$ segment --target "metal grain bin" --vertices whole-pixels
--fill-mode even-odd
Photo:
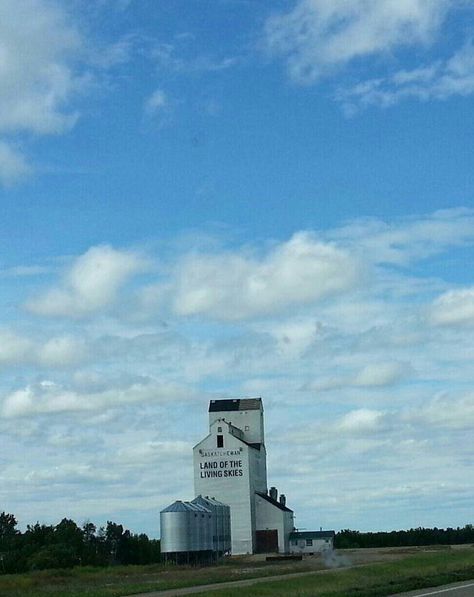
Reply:
[[[208,512],[208,521],[209,523],[206,530],[207,532],[207,549],[217,552],[219,551],[217,542],[218,524],[218,520],[219,514],[217,504],[210,500],[199,495],[191,502],[196,505],[205,508]]]
[[[160,512],[161,538],[161,553],[187,552],[192,551],[192,526],[194,522],[195,509],[186,502],[177,501],[172,504]]]
[[[223,526],[223,553],[230,552],[232,544],[231,529],[231,514],[230,507],[226,504],[221,503],[222,510]]]
[[[212,511],[212,520],[211,531],[213,551],[223,553],[230,550],[231,546],[230,529],[230,507],[217,500],[208,496],[204,497],[200,495],[192,501],[192,502],[203,506]]]
[[[197,515],[196,540],[195,551],[213,551],[212,536],[212,525],[214,516],[211,510],[203,505],[194,501],[190,504],[198,510]]]

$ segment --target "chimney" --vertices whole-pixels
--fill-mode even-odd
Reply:
[[[273,500],[277,501],[278,493],[276,487],[271,487],[270,490],[270,496]]]
[[[279,500],[279,501],[282,506],[286,506],[286,496],[283,494],[281,494]]]

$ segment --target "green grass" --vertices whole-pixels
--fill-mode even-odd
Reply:
[[[408,556],[400,561],[367,565],[355,568],[310,575],[298,578],[279,581],[264,582],[248,587],[196,593],[196,597],[268,597],[384,597],[400,592],[430,587],[474,578],[474,549],[469,549],[431,553],[424,553]]]
[[[320,565],[317,559],[273,565],[246,558],[232,558],[219,565],[205,568],[179,567],[161,565],[102,568],[85,567],[61,571],[44,571],[25,574],[0,576],[0,597],[120,597],[134,593],[160,590],[296,572],[315,570]],[[200,593],[201,597],[266,596],[279,597],[381,597],[400,591],[474,578],[474,549],[453,549],[443,548],[442,550],[399,553],[399,560],[361,566],[353,569],[331,570],[323,573],[285,580],[264,582],[247,587]]]

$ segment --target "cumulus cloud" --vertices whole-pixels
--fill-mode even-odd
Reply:
[[[112,388],[98,392],[82,393],[49,380],[45,380],[39,383],[30,385],[12,392],[4,397],[0,410],[1,417],[10,418],[43,414],[49,414],[70,412],[101,411],[132,403],[153,401],[158,402],[166,402],[178,399],[187,399],[194,394],[175,383],[139,382],[123,387]]]
[[[435,300],[431,308],[431,320],[434,324],[444,326],[451,326],[474,325],[474,287],[469,288],[450,290],[444,293]]]
[[[288,307],[307,304],[343,292],[358,285],[363,275],[361,264],[347,252],[333,245],[320,242],[308,233],[297,233],[287,242],[277,245],[261,257],[238,252],[217,255],[205,254],[189,255],[182,260],[177,269],[173,290],[173,308],[178,315],[197,315],[204,314],[218,319],[235,320],[278,312]]]
[[[73,366],[84,360],[87,355],[87,348],[86,343],[83,339],[70,336],[54,336],[41,341],[18,334],[8,329],[0,330],[0,366],[14,365],[20,367],[30,364],[53,368]]]
[[[84,87],[85,78],[77,71],[75,62],[82,49],[83,43],[80,35],[58,3],[41,0],[3,0],[0,5],[0,133],[5,137],[0,142],[0,181],[6,185],[12,184],[32,171],[25,157],[15,146],[9,137],[26,132],[40,135],[62,133],[73,126],[77,118],[77,112],[70,108],[69,102],[79,90]]]
[[[103,245],[92,248],[76,259],[64,276],[62,284],[58,287],[52,289],[27,303],[27,308],[35,314],[52,317],[82,317],[106,307],[115,301],[118,291],[133,274],[144,271],[145,267],[144,259],[132,251],[117,250],[107,245]]]
[[[20,364],[30,355],[33,345],[33,344],[30,340],[7,330],[0,330],[0,364]]]
[[[436,2],[429,0],[299,0],[290,12],[274,15],[267,20],[265,28],[265,41],[269,53],[285,58],[290,78],[299,83],[312,83],[355,59],[381,53],[386,53],[407,45],[430,43],[439,29],[449,8],[454,3],[449,0],[440,0]]]
[[[87,306],[87,320],[26,318],[14,328],[2,328],[0,335],[0,364],[10,375],[2,375],[0,391],[0,430],[4,460],[13,464],[3,472],[0,497],[17,500],[19,514],[27,519],[40,488],[48,509],[76,507],[90,517],[98,504],[108,519],[114,514],[110,502],[111,486],[118,502],[136,513],[147,499],[152,507],[193,491],[190,446],[205,433],[207,392],[212,387],[215,397],[262,395],[265,403],[271,477],[282,490],[291,483],[291,502],[303,518],[314,522],[314,507],[307,504],[307,478],[319,478],[312,500],[321,506],[322,525],[378,525],[375,510],[383,520],[398,520],[402,524],[464,524],[473,500],[469,470],[472,454],[470,435],[473,423],[472,364],[471,287],[453,288],[442,277],[446,269],[446,254],[455,268],[458,256],[468,263],[474,238],[473,210],[452,210],[386,222],[362,219],[332,231],[299,233],[284,242],[226,249],[219,242],[188,241],[161,252],[159,277],[136,278],[127,296],[127,311],[146,310],[150,318],[130,318],[118,299],[122,287],[138,269],[127,267],[125,277],[113,274],[112,292],[101,287],[102,273],[122,268],[92,266],[124,252],[96,247],[72,262],[52,291],[60,291],[76,317],[79,302]],[[441,514],[463,488],[467,504],[455,520],[435,520],[419,519],[420,512]],[[3,285],[44,284],[44,278],[11,278],[31,271],[22,269],[2,272]],[[63,495],[51,491],[48,473],[68,461],[76,468],[57,477]],[[81,481],[72,505],[70,479]],[[164,495],[159,478],[173,478]],[[290,455],[284,450],[287,440],[294,446]],[[441,490],[444,507],[435,506]],[[113,469],[116,480],[101,474]],[[368,284],[362,278],[368,269],[371,274]],[[118,306],[103,312],[115,300]],[[144,258],[131,251],[140,264]],[[18,450],[28,458],[17,459]],[[42,450],[48,444],[58,449]]]
[[[7,132],[20,130],[41,134],[59,133],[71,127],[75,121],[77,115],[64,109],[65,103],[81,83],[70,63],[82,46],[81,37],[58,4],[41,0],[3,0],[0,7],[1,68],[0,73],[0,131]]]
[[[43,365],[56,367],[74,365],[82,361],[86,357],[87,351],[86,343],[82,340],[71,336],[60,336],[51,338],[42,346],[38,350],[38,361]]]

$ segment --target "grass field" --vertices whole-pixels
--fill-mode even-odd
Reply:
[[[357,567],[349,569],[329,570],[319,574],[279,581],[265,582],[254,586],[200,593],[201,597],[266,596],[329,597],[380,597],[404,590],[429,586],[459,580],[474,578],[474,549],[414,549],[399,550],[350,550],[339,563],[352,563]],[[320,558],[309,558],[301,562],[284,562],[270,565],[258,558],[231,558],[221,565],[204,568],[186,568],[160,565],[119,567],[105,569],[83,568],[61,571],[47,571],[25,574],[0,576],[0,597],[119,597],[140,592],[154,591],[296,572],[324,570],[325,566]]]
[[[194,594],[198,597],[265,597],[385,597],[395,593],[434,586],[474,578],[474,549],[467,549],[460,551],[442,551],[410,555],[398,561],[365,565],[356,568],[333,571],[326,574],[310,575],[301,578],[263,583],[244,589],[230,589]]]

